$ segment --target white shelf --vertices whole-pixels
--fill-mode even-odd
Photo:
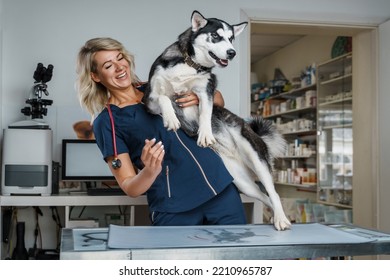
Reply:
[[[352,74],[347,74],[345,75],[344,75],[334,78],[320,82],[321,87],[322,86],[338,84],[345,83],[344,79],[352,79]]]
[[[322,130],[327,130],[341,128],[352,128],[353,126],[353,124],[351,123],[347,123],[349,124],[341,124],[328,126],[324,126],[323,125]]]
[[[269,115],[264,117],[265,119],[269,118],[273,118],[279,116],[291,114],[294,114],[303,112],[311,110],[315,110],[317,108],[314,106],[307,106],[309,107],[305,107],[297,109],[290,110],[282,112],[275,114]]]
[[[298,94],[304,94],[306,91],[311,90],[316,88],[316,84],[311,84],[311,85],[299,88],[293,89],[287,92],[280,93],[276,95],[270,96],[269,99],[277,99],[281,98],[288,99],[293,97],[291,96],[294,96]]]
[[[283,135],[315,135],[317,132],[317,130],[298,130],[296,131],[291,131],[287,132],[281,131],[280,133]]]
[[[147,199],[145,195],[134,198],[125,195],[111,196],[99,196],[81,195],[77,195],[59,194],[61,195],[41,196],[31,196],[27,195],[23,196],[0,196],[0,207],[11,206],[103,206],[118,205],[122,206],[124,205],[131,206],[144,205],[148,205]],[[241,199],[243,203],[254,203],[258,201],[256,199],[241,195]]]
[[[323,204],[329,206],[333,206],[343,208],[350,209],[354,208],[352,206],[344,204],[329,202],[318,200],[317,202],[321,204]]]
[[[81,195],[77,195],[59,194],[61,195],[41,196],[0,196],[0,207],[9,206],[98,206],[121,205],[147,205],[147,201],[146,196],[140,196],[136,198],[132,198],[128,196],[123,195],[119,196],[97,196]]]
[[[344,98],[333,100],[328,102],[324,102],[317,105],[320,107],[326,106],[328,105],[337,104],[341,103],[348,102],[352,101],[352,97],[347,97],[349,98]]]
[[[280,182],[276,181],[275,184],[277,185],[281,185],[295,187],[297,188],[312,189],[313,191],[317,190],[314,188],[318,185],[315,183],[298,184],[288,183]]]
[[[317,155],[314,153],[310,155],[296,156],[282,156],[277,159],[293,159],[291,160],[296,159],[307,159],[313,157],[314,157]]]
[[[344,54],[334,58],[328,60],[318,64],[318,68],[319,67],[326,65],[331,65],[331,64],[339,62],[345,58],[348,59],[352,59],[352,52],[350,52],[345,54]]]

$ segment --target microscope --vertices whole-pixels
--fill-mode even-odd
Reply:
[[[18,195],[22,194],[33,195],[51,195],[52,189],[52,131],[49,126],[43,120],[43,116],[47,116],[47,106],[52,105],[53,100],[42,98],[48,96],[47,83],[51,80],[54,66],[50,64],[46,67],[39,62],[33,76],[35,81],[28,98],[25,102],[29,105],[20,110],[26,116],[31,116],[30,120],[19,121],[9,125],[4,131],[3,136],[3,149],[2,170],[1,187],[2,195]]]
[[[44,128],[48,128],[48,126],[43,120],[43,116],[47,116],[47,106],[52,105],[53,101],[49,99],[44,99],[41,97],[50,95],[47,89],[47,83],[51,80],[54,66],[50,64],[45,68],[42,63],[38,63],[36,70],[34,72],[33,77],[35,81],[33,86],[31,89],[29,98],[25,102],[30,105],[25,107],[20,110],[26,116],[31,116],[31,120],[20,121],[13,124],[9,125],[9,128],[38,128],[36,129]]]

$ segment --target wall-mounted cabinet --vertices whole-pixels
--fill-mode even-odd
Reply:
[[[348,53],[318,65],[317,72],[317,76],[318,84],[317,88],[318,98],[317,110],[318,132],[318,171],[319,169],[317,200],[322,203],[339,207],[352,208],[353,148],[352,107],[352,54]]]

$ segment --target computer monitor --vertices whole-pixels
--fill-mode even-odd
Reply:
[[[115,177],[112,174],[107,164],[104,160],[95,140],[67,139],[62,139],[62,180],[67,181],[81,181],[85,182],[102,181],[115,181]]]

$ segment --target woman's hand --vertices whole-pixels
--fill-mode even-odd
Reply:
[[[197,95],[195,93],[191,92],[185,92],[187,93],[179,94],[178,94],[176,99],[175,101],[178,105],[179,106],[184,108],[185,107],[186,107],[199,104],[199,100]]]
[[[113,156],[108,158],[109,166],[117,181],[125,193],[131,197],[137,197],[145,193],[152,185],[157,177],[161,173],[162,167],[162,163],[165,153],[164,147],[161,142],[156,143],[156,139],[149,140],[147,139],[143,148],[141,156],[141,160],[144,166],[137,174],[128,153],[119,154],[118,157],[122,163],[122,168],[114,169],[111,165],[111,161],[113,160]]]
[[[142,163],[143,162],[144,166],[143,170],[145,170],[145,172],[150,172],[151,175],[157,175],[161,172],[162,168],[162,163],[165,152],[164,147],[161,141],[157,143],[156,144],[156,139],[148,140],[147,138],[145,141],[145,145],[142,151],[141,158]]]
[[[197,95],[195,93],[191,92],[187,92],[182,94],[177,94],[177,99],[176,97],[175,101],[180,107],[186,107],[199,104],[199,99]],[[225,107],[224,106],[224,100],[222,95],[220,91],[216,90],[214,96],[213,104],[217,106]]]

